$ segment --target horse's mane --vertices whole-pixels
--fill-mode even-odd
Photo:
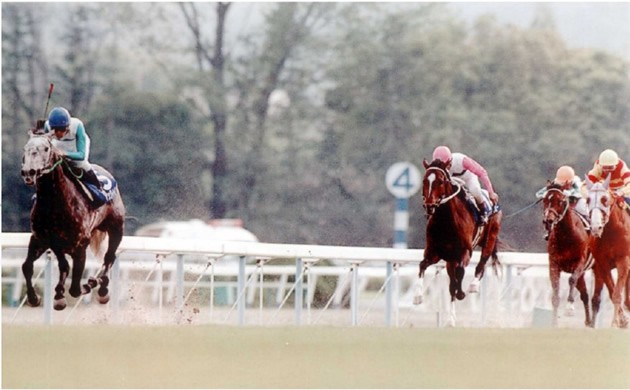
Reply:
[[[446,168],[446,163],[438,159],[434,159],[430,164],[428,164],[427,168],[439,168],[444,170],[448,172]]]
[[[546,187],[547,190],[555,189],[562,190],[563,188],[560,184],[556,183],[553,181],[549,181],[549,183]]]

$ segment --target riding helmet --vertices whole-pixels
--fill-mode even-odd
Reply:
[[[603,166],[615,166],[619,163],[619,158],[616,152],[610,149],[606,149],[600,154],[599,159],[599,164]]]
[[[70,125],[70,114],[65,108],[61,107],[56,107],[51,110],[48,119],[49,125],[52,129],[59,128],[64,128]]]

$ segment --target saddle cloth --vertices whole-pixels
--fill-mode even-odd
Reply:
[[[463,186],[466,202],[475,219],[478,224],[480,224],[482,215],[480,210],[474,197],[465,186]],[[501,210],[501,209],[499,204],[493,205],[489,197],[488,191],[482,188],[482,195],[484,199],[485,206],[490,210],[489,217]]]
[[[79,182],[86,196],[90,201],[92,206],[97,208],[113,199],[115,195],[115,190],[117,187],[117,182],[113,176],[99,166],[93,165],[97,177],[100,183],[101,183],[102,191],[92,184],[84,181]]]

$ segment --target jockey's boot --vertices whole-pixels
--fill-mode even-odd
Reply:
[[[485,202],[481,202],[483,203],[478,204],[478,206],[480,214],[480,225],[484,225],[488,223],[490,210],[486,206]]]
[[[104,190],[103,189],[101,184],[97,177],[95,172],[94,169],[92,169],[88,171],[84,171],[84,180],[88,183],[92,184],[93,185],[100,191]]]

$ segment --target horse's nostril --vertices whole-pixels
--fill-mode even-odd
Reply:
[[[27,173],[23,170],[21,170],[21,176],[25,176],[26,174]]]
[[[29,171],[29,175],[33,176],[34,174],[35,176],[36,172],[34,169],[30,169]]]

